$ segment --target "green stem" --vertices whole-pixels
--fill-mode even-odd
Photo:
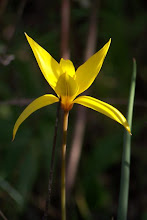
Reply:
[[[64,111],[63,126],[63,139],[62,146],[61,163],[61,214],[62,218],[60,219],[65,220],[66,220],[66,195],[65,180],[65,176],[66,160],[66,145],[67,135],[68,121],[68,117],[69,113],[68,111]]]
[[[125,220],[127,219],[128,201],[129,186],[130,170],[130,163],[131,145],[131,137],[128,132],[125,132],[124,140],[123,153],[122,158],[121,177],[120,192],[119,196],[119,200],[118,211],[117,220]],[[135,92],[136,76],[136,62],[134,58],[133,61],[133,72],[132,76],[130,92],[128,108],[128,114],[127,119],[131,130],[132,124],[133,107],[134,101]]]
[[[45,208],[43,219],[43,220],[47,220],[48,216],[48,211],[51,199],[52,184],[53,180],[54,162],[55,164],[55,153],[56,147],[57,135],[58,125],[60,113],[60,101],[59,101],[57,109],[56,118],[54,132],[53,144],[51,158],[50,168],[49,175],[48,189],[47,194]]]

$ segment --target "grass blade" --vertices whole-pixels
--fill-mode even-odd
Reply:
[[[15,200],[14,201],[19,205],[22,206],[22,205],[24,201],[22,195],[15,189],[5,180],[1,177],[0,178],[0,188],[1,188],[8,193],[11,198]]]
[[[130,163],[131,145],[131,137],[127,131],[125,131],[124,139],[123,152],[122,158],[121,177],[120,191],[119,198],[118,211],[117,220],[125,220],[127,219],[128,201],[129,183],[130,171]],[[135,91],[136,79],[136,61],[137,60],[133,59],[133,71],[132,75],[130,93],[128,107],[128,114],[127,119],[131,129],[132,126],[132,122],[133,110]]]

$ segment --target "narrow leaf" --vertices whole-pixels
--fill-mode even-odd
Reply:
[[[131,145],[131,137],[128,132],[125,131],[124,139],[123,152],[122,158],[121,177],[120,191],[119,198],[118,211],[117,220],[125,220],[127,219],[128,201],[129,183],[130,173],[130,163]],[[129,100],[128,107],[128,114],[127,119],[131,130],[132,124],[133,109],[135,93],[136,77],[136,61],[137,60],[133,59],[133,70],[131,84]]]

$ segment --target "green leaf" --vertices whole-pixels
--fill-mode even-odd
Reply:
[[[124,140],[123,153],[122,158],[121,177],[121,181],[119,198],[118,213],[117,219],[120,220],[125,220],[127,219],[128,201],[129,184],[130,170],[130,164],[131,146],[131,137],[126,131],[125,133]],[[134,58],[133,61],[133,71],[131,83],[130,93],[128,107],[128,114],[127,119],[131,130],[132,124],[133,109],[135,92],[136,78],[136,62]]]

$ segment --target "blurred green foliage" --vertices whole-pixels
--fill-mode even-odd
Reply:
[[[11,1],[1,0],[0,5],[0,125],[0,209],[8,219],[40,219],[43,214],[45,200],[46,196],[54,127],[55,120],[56,104],[39,110],[23,123],[19,130],[15,141],[11,142],[14,123],[24,108],[18,100],[36,98],[46,93],[53,92],[44,79],[39,69],[23,33],[25,31],[50,53],[56,60],[60,61],[60,13],[61,1],[26,1],[22,15],[18,17],[19,8],[22,1]],[[113,1],[103,0],[100,4],[97,16],[98,21],[97,28],[98,38],[96,51],[102,47],[111,36],[112,43],[102,69],[91,88],[91,95],[106,101],[115,106],[126,115],[127,103],[132,70],[132,57],[137,58],[138,70],[135,105],[134,110],[132,145],[130,194],[128,220],[147,220],[147,199],[145,195],[147,191],[146,165],[146,125],[147,117],[146,113],[147,107],[146,96],[147,92],[146,57],[147,44],[145,44],[147,35],[146,29],[147,25],[147,5],[145,0],[137,1]],[[123,127],[102,115],[88,109],[87,123],[83,149],[74,190],[68,203],[68,216],[71,220],[84,219],[110,219],[116,217],[120,179],[120,171],[123,135]],[[70,36],[71,58],[77,68],[82,63],[87,40],[87,34],[89,22],[90,8],[85,8],[81,1],[72,1],[71,10],[71,32]],[[60,209],[60,146],[61,138],[59,133],[56,157],[56,169],[55,169],[50,219],[59,219]],[[68,152],[70,148],[76,114],[76,107],[70,112]],[[14,58],[11,62],[10,54]]]

